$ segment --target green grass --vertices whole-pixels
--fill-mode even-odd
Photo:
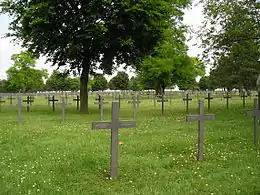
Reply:
[[[99,111],[93,103],[93,98],[90,102],[90,114],[79,114],[76,110],[76,102],[67,110],[65,124],[60,124],[60,108],[53,113],[42,98],[37,97],[30,113],[23,112],[23,123],[20,127],[17,123],[17,112],[16,108],[5,105],[0,113],[0,194],[122,194],[251,194],[260,194],[260,153],[253,147],[253,117],[245,117],[244,113],[252,108],[253,100],[248,98],[246,108],[242,108],[242,101],[239,97],[231,99],[230,110],[226,109],[225,100],[216,99],[212,101],[211,112],[216,114],[216,121],[206,121],[205,126],[205,150],[204,161],[200,162],[196,161],[197,149],[197,138],[198,126],[196,122],[189,123],[185,122],[185,106],[180,98],[173,100],[172,105],[166,104],[165,117],[161,116],[160,103],[154,108],[152,100],[142,100],[137,118],[137,129],[120,129],[120,139],[124,144],[119,146],[119,168],[118,181],[111,181],[108,174],[109,170],[110,130],[98,131],[91,131],[91,123],[99,120]],[[131,120],[132,115],[131,106],[123,100],[120,115],[121,120]],[[197,113],[197,99],[191,102],[190,113]],[[105,107],[105,119],[110,120],[110,104]]]

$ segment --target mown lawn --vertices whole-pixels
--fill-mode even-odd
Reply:
[[[245,117],[245,112],[252,108],[253,100],[248,98],[246,108],[242,108],[242,101],[239,97],[231,99],[230,110],[226,109],[225,100],[216,99],[212,101],[211,112],[216,114],[216,121],[209,121],[205,123],[205,150],[204,161],[200,162],[196,161],[197,149],[197,131],[198,126],[196,122],[189,123],[185,122],[185,106],[180,98],[173,100],[172,105],[166,104],[165,116],[160,115],[160,103],[154,108],[152,100],[142,100],[137,118],[137,129],[120,129],[120,139],[124,144],[119,146],[119,173],[117,182],[110,180],[108,175],[109,169],[110,135],[109,130],[99,131],[91,131],[91,123],[99,120],[99,109],[90,100],[90,114],[79,114],[76,110],[75,103],[68,109],[64,125],[60,123],[60,108],[53,113],[43,98],[37,97],[30,113],[26,113],[26,109],[23,110],[23,124],[19,126],[17,122],[17,108],[5,105],[0,113],[0,194],[122,194],[251,194],[260,194],[260,152],[253,147],[253,117]],[[132,115],[131,106],[122,101],[120,118],[124,120],[131,120]],[[190,113],[197,113],[197,100],[193,99]],[[110,120],[110,104],[105,107],[105,119]]]

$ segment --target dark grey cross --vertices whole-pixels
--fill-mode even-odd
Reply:
[[[228,92],[227,91],[226,96],[223,97],[227,100],[226,101],[227,109],[229,109],[229,99],[231,99],[231,95],[230,97]]]
[[[97,100],[99,102],[103,101],[105,99],[100,96],[102,95],[98,95],[98,98],[94,99]],[[99,109],[101,109],[101,105],[99,105]]]
[[[77,110],[79,110],[79,108],[80,98],[78,94],[76,99],[75,97],[73,100],[73,101],[77,101]]]
[[[16,105],[13,105],[19,108],[18,109],[18,124],[20,125],[22,122],[22,107],[26,107],[30,105],[26,104],[22,104],[22,100],[21,96],[19,96],[17,97],[17,101]]]
[[[132,98],[133,100],[132,101],[128,101],[128,104],[132,104],[133,105],[132,109],[133,107],[133,119],[136,120],[136,114],[139,107],[140,102],[139,97],[139,95],[135,96],[137,97],[133,96]]]
[[[245,92],[244,90],[243,93],[241,96],[242,99],[243,97],[243,108],[245,108],[245,101],[246,97],[248,97]]]
[[[0,97],[0,111],[2,111],[2,104],[6,103],[5,102],[4,98],[2,97]]]
[[[183,98],[183,101],[186,101],[186,112],[190,111],[189,110],[189,101],[192,101],[192,98],[189,98],[189,94],[187,92],[186,97],[187,98]]]
[[[207,120],[215,120],[216,117],[215,114],[209,114],[205,115],[204,110],[204,104],[203,100],[199,100],[199,115],[190,115],[186,117],[186,121],[198,121],[198,153],[197,160],[199,161],[203,160],[204,144],[204,121]]]
[[[52,110],[54,113],[55,109],[55,102],[60,101],[54,98],[56,97],[52,96],[52,99],[47,100],[50,102],[52,102]]]
[[[10,101],[10,105],[12,105],[12,101],[15,99],[11,94],[7,99],[11,100]]]
[[[119,110],[120,110],[118,102],[113,102],[112,105],[111,122],[93,122],[92,125],[92,130],[98,130],[107,129],[111,129],[111,139],[110,158],[110,175],[111,179],[115,179],[117,178],[118,158],[118,129],[121,128],[135,128],[136,126],[136,122],[134,121],[119,121]]]
[[[258,145],[258,121],[260,114],[260,110],[258,108],[258,99],[254,99],[254,110],[246,112],[246,116],[253,116],[254,118],[254,143],[257,148]]]
[[[30,110],[30,106],[32,102],[34,102],[34,100],[32,100],[30,96],[27,96],[27,99],[22,101],[27,103],[27,112],[31,111]]]
[[[208,110],[210,110],[210,107],[211,103],[210,105],[211,101],[212,99],[213,101],[213,97],[211,97],[211,93],[208,93],[208,96],[205,98],[208,102]]]
[[[97,100],[99,100],[99,101],[94,103],[94,104],[98,104],[100,109],[100,120],[103,120],[104,118],[104,104],[108,104],[108,102],[104,102],[103,100],[105,99],[101,98]]]
[[[57,104],[57,105],[61,107],[62,111],[61,116],[61,122],[64,123],[65,119],[65,111],[67,107],[68,109],[68,105],[70,104],[66,103],[66,98],[65,97],[61,97],[61,103]]]
[[[162,103],[162,108],[161,106],[162,111],[162,115],[164,115],[164,103],[169,101],[167,100],[165,100],[165,96],[164,94],[161,96],[161,100],[158,100],[156,101]]]

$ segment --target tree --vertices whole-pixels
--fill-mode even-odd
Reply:
[[[208,64],[212,62],[214,72],[212,74],[217,79],[220,86],[228,89],[237,88],[241,90],[244,89],[249,90],[255,87],[256,83],[256,79],[260,72],[260,25],[259,15],[260,3],[255,0],[224,0],[218,1],[206,0],[202,2],[204,8],[204,12],[206,19],[199,35],[202,41],[202,46],[204,49],[203,58]]]
[[[106,79],[103,75],[97,74],[99,75],[94,76],[94,79],[92,85],[92,90],[95,91],[102,91],[107,89],[108,87],[108,83]]]
[[[118,72],[116,76],[111,79],[109,83],[109,88],[112,90],[127,90],[129,86],[129,78],[128,74],[127,74],[124,72]]]
[[[111,74],[116,65],[125,63],[127,65],[138,66],[142,58],[152,52],[154,47],[162,39],[163,31],[182,16],[183,8],[188,6],[190,0],[167,0],[147,1],[143,0],[137,1],[87,0],[72,0],[64,1],[42,0],[4,0],[0,5],[1,8],[0,13],[7,13],[12,16],[13,20],[9,26],[12,31],[9,35],[17,38],[22,45],[37,54],[41,54],[47,56],[48,60],[60,66],[65,66],[71,70],[77,70],[80,72],[81,112],[88,112],[88,91],[87,87],[89,75],[93,73],[98,67],[106,74]]]
[[[68,91],[78,91],[80,88],[80,80],[77,76],[77,78],[68,78]]]
[[[8,88],[7,84],[7,81],[5,80],[0,80],[0,93],[4,93],[7,92],[7,86]]]
[[[129,79],[129,89],[135,91],[139,91],[143,89],[144,88],[142,84],[139,76],[138,75],[134,77],[131,77],[130,81]]]
[[[43,78],[47,78],[47,70],[45,69],[40,70],[34,69],[36,63],[36,59],[38,59],[33,54],[27,51],[23,51],[19,54],[13,54],[11,58],[12,62],[14,63],[12,67],[7,70],[7,78],[8,86],[9,90],[18,92],[19,91],[23,92],[34,91],[42,90],[44,87],[44,82]]]

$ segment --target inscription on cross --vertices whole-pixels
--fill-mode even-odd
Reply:
[[[213,101],[213,97],[211,97],[211,93],[208,93],[208,96],[205,98],[208,102],[208,110],[210,110],[211,102],[212,99]]]
[[[77,110],[79,110],[79,108],[80,98],[78,94],[76,99],[75,97],[74,99],[72,100],[77,102]]]
[[[246,116],[253,116],[254,118],[254,144],[257,148],[258,146],[258,120],[260,116],[260,110],[258,108],[258,99],[254,99],[254,110],[246,112]]]
[[[56,102],[60,101],[54,98],[56,97],[52,96],[52,99],[47,100],[51,102],[52,102],[52,110],[54,113],[55,109],[55,102]]]
[[[26,100],[24,100],[22,101],[27,103],[27,112],[31,111],[30,110],[30,106],[33,101],[34,103],[34,100],[29,96],[28,95]]]
[[[107,129],[111,129],[111,139],[110,158],[110,175],[111,179],[117,179],[118,158],[118,129],[121,128],[135,128],[136,126],[136,122],[134,121],[119,121],[119,103],[117,102],[113,102],[112,105],[111,122],[93,122],[92,125],[92,130],[98,130]]]
[[[161,109],[162,113],[162,117],[164,114],[164,106],[165,102],[168,102],[168,100],[165,100],[165,95],[163,94],[162,93],[161,100],[157,100],[158,103],[159,101],[162,105]]]
[[[103,120],[104,118],[104,104],[108,104],[108,102],[104,102],[103,100],[105,99],[101,98],[101,95],[100,97],[99,95],[100,98],[98,99],[99,101],[94,103],[94,104],[98,104],[100,109],[100,120]]]
[[[189,98],[189,94],[187,92],[186,97],[187,98],[183,98],[183,101],[186,101],[186,111],[188,114],[189,110],[189,101],[192,101],[192,98]]]
[[[204,110],[204,104],[203,100],[199,100],[198,105],[199,103],[199,114],[197,115],[191,115],[187,116],[186,120],[187,122],[198,121],[198,153],[197,160],[199,161],[203,160],[204,146],[204,121],[209,120],[215,120],[216,116],[213,114],[209,114],[205,115]]]

